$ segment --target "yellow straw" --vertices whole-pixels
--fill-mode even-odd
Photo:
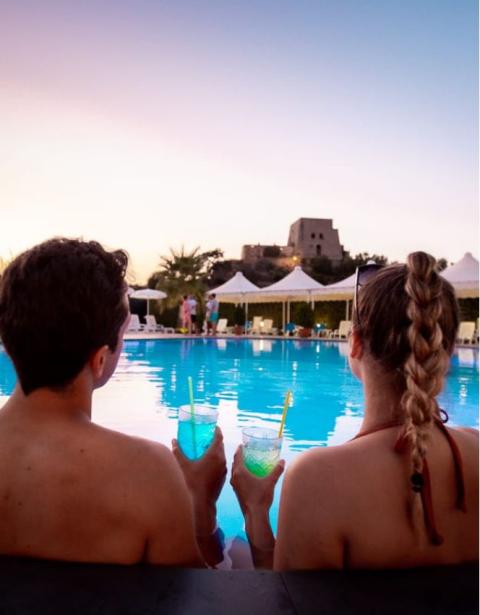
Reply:
[[[282,417],[278,437],[282,437],[284,427],[286,419],[286,417],[291,398],[291,391],[289,390],[286,395],[284,404]]]

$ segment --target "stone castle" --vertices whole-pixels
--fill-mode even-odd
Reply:
[[[279,266],[292,266],[319,257],[325,257],[335,263],[341,261],[345,253],[343,247],[340,243],[338,230],[333,228],[333,219],[300,218],[290,226],[287,246],[267,245],[243,245],[241,259],[247,263],[253,264],[261,259],[267,259],[274,260]]]

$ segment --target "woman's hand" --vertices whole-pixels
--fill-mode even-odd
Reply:
[[[275,539],[269,522],[269,512],[273,499],[275,486],[284,470],[285,460],[280,460],[272,471],[267,477],[261,478],[256,477],[245,467],[243,455],[243,447],[239,446],[235,454],[232,470],[231,484],[239,501],[245,520],[245,526],[255,567],[271,569],[273,565],[273,556],[275,544]]]
[[[216,523],[216,503],[224,484],[227,472],[223,438],[220,428],[216,427],[214,438],[206,453],[201,459],[193,461],[186,458],[182,452],[176,439],[172,440],[172,451],[184,475],[188,487],[192,495],[197,529],[197,535],[206,536],[215,531]]]
[[[285,460],[280,460],[270,474],[263,478],[256,477],[247,469],[244,463],[243,446],[239,446],[235,453],[232,468],[231,484],[237,497],[244,516],[249,512],[256,511],[268,512],[271,506],[273,500],[275,485],[283,472],[285,467]]]

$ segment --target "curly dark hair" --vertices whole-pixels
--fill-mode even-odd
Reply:
[[[0,280],[0,335],[7,351],[14,364],[22,390],[27,395],[39,388],[63,389],[82,371],[92,353],[104,345],[115,351],[119,331],[129,311],[125,301],[126,284],[125,277],[129,256],[123,251],[107,252],[98,242],[61,238],[54,238],[38,245],[20,255],[9,264]]]

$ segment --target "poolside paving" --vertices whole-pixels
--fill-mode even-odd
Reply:
[[[189,335],[178,333],[170,333],[150,332],[146,333],[142,332],[127,332],[124,336],[124,340],[143,340],[188,339],[214,339],[251,340],[256,339],[279,340],[313,341],[320,342],[337,342],[346,343],[348,340],[344,338],[314,337],[303,337],[293,336],[295,337],[276,335],[247,335],[221,334],[205,336],[204,334],[200,335]],[[479,350],[478,344],[460,344],[456,343],[456,348],[467,348]]]

